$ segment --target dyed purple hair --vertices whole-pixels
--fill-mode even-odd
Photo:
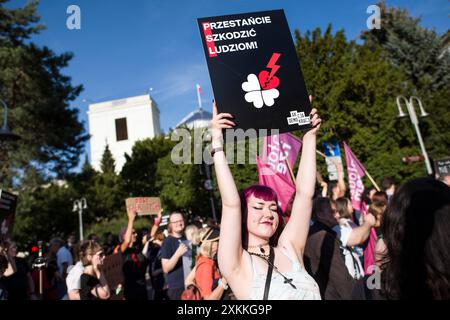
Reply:
[[[263,185],[253,185],[241,191],[241,200],[242,234],[242,244],[244,249],[247,249],[248,245],[248,239],[247,218],[248,214],[247,205],[247,201],[249,197],[253,195],[256,198],[261,199],[265,201],[274,201],[277,205],[277,210],[279,218],[279,221],[277,229],[270,239],[268,243],[272,246],[276,246],[278,242],[278,239],[281,233],[284,228],[284,221],[281,215],[281,211],[278,205],[278,197],[275,191],[271,188],[267,186]]]
[[[278,204],[277,196],[276,192],[271,188],[267,186],[263,185],[253,185],[243,190],[242,193],[245,198],[246,202],[248,198],[252,195],[256,198],[261,199],[265,201],[274,201]]]

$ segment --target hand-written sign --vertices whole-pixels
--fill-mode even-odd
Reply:
[[[15,213],[17,202],[17,196],[9,192],[0,189],[0,235],[2,239],[6,239],[11,237],[12,232],[14,224],[15,217]]]
[[[267,134],[269,129],[278,129],[279,133],[310,128],[310,120],[309,116],[311,108],[302,73],[290,30],[283,10],[269,11],[201,18],[197,20],[217,106],[219,112],[226,112],[232,114],[236,125],[235,129],[249,130],[253,128],[258,136]]]
[[[122,253],[120,252],[115,254],[107,256],[105,258],[103,266],[104,274],[110,288],[114,289],[120,284],[124,283],[122,267],[123,265]]]
[[[442,179],[446,176],[450,176],[450,157],[442,159],[438,160],[435,160],[435,171],[438,176]]]
[[[138,216],[145,215],[157,215],[161,209],[161,205],[160,198],[156,197],[136,197],[134,198],[126,198],[126,204],[127,212],[132,211],[137,212]]]

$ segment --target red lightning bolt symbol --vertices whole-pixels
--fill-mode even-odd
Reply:
[[[276,64],[276,63],[279,58],[281,54],[277,53],[273,53],[273,54],[268,64],[267,63],[267,68],[271,69],[271,71],[268,78],[270,79],[271,78],[274,76],[280,67],[280,66]]]

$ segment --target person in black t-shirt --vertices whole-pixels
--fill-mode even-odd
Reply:
[[[169,297],[167,297],[166,281],[162,266],[161,258],[162,254],[161,249],[162,244],[165,238],[163,231],[159,229],[156,233],[153,239],[151,240],[148,252],[149,266],[149,271],[151,275],[151,281],[152,287],[154,291],[154,295],[153,300],[165,300]]]
[[[110,290],[105,277],[102,267],[104,262],[105,254],[101,245],[93,241],[89,241],[83,253],[83,257],[82,261],[85,268],[80,280],[80,300],[107,300],[110,296]]]
[[[11,263],[15,271],[12,275],[5,277],[1,280],[6,289],[9,293],[8,300],[26,300],[31,299],[36,300],[35,289],[34,283],[31,275],[29,267],[25,259],[17,257],[17,244],[13,241],[7,241],[9,258],[11,258]]]
[[[137,234],[133,227],[136,216],[136,212],[130,211],[127,212],[128,216],[128,224],[124,233],[122,232],[119,238],[121,242],[120,248],[120,252],[122,252],[123,260],[124,290],[124,296],[126,300],[147,300],[147,289],[145,276],[148,264],[148,259],[142,251],[137,248]],[[147,245],[145,249],[149,248]]]
[[[4,244],[0,243],[0,280],[2,279],[5,274],[6,273],[11,274],[13,271],[11,266],[10,261],[11,260],[7,253],[7,250],[5,250],[3,245]],[[0,300],[8,300],[8,292],[6,288],[2,283],[2,281],[0,281]]]
[[[178,212],[172,212],[169,217],[169,227],[168,225],[169,236],[165,238],[161,249],[162,267],[167,276],[167,281],[168,289],[167,293],[170,300],[180,300],[182,292],[184,289],[184,276],[182,260],[183,255],[189,248],[182,242],[186,240],[184,233],[184,228],[185,226],[183,214]]]

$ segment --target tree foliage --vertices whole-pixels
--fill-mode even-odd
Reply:
[[[110,145],[106,144],[105,148],[100,164],[101,171],[104,173],[114,173],[115,171],[115,161],[113,156],[109,148],[109,146]]]
[[[382,48],[384,56],[391,62],[393,67],[399,67],[403,68],[408,78],[417,90],[425,88],[433,90],[437,90],[448,86],[450,79],[450,53],[446,47],[445,37],[439,36],[436,31],[427,29],[420,26],[421,19],[410,16],[407,10],[394,7],[387,7],[384,2],[377,3],[381,10],[381,18],[382,24],[380,29],[373,29],[362,33],[361,37],[370,48]]]
[[[380,3],[382,18],[382,29],[375,29],[362,33],[362,38],[370,48],[381,48],[383,57],[387,59],[392,67],[403,71],[406,77],[413,85],[404,91],[405,96],[415,95],[420,97],[426,110],[430,115],[427,119],[420,119],[420,126],[426,148],[431,158],[436,159],[449,156],[450,142],[450,132],[446,129],[450,120],[450,110],[447,105],[450,98],[449,84],[450,80],[450,52],[448,48],[449,31],[442,35],[437,34],[435,30],[426,29],[420,26],[420,18],[411,17],[404,8],[387,7],[384,3]],[[418,105],[415,110],[419,114]],[[409,120],[404,120],[409,126]],[[420,154],[416,150],[413,154]],[[416,139],[413,144],[418,144]]]
[[[404,68],[393,67],[391,61],[387,59],[382,47],[369,44],[360,44],[346,40],[343,29],[333,34],[330,26],[322,33],[319,28],[302,35],[296,30],[296,47],[309,92],[314,96],[313,104],[319,111],[324,121],[318,143],[330,140],[346,141],[361,161],[376,180],[384,176],[394,176],[400,181],[425,174],[423,162],[409,165],[402,164],[402,157],[421,153],[410,121],[398,121],[397,116],[396,95],[408,95],[415,87],[413,81]],[[448,142],[441,140],[440,144],[445,146]]]
[[[70,77],[62,74],[61,69],[67,67],[73,56],[71,53],[56,54],[47,47],[40,47],[27,40],[44,28],[38,23],[39,17],[36,12],[38,1],[30,1],[25,7],[16,9],[9,9],[4,6],[6,0],[0,0],[0,98],[6,102],[9,108],[8,123],[13,132],[20,135],[21,139],[12,145],[7,162],[0,162],[0,169],[8,168],[2,171],[1,184],[8,187],[20,185],[21,172],[27,167],[32,165],[43,173],[58,177],[65,177],[73,167],[77,165],[84,143],[88,137],[84,132],[83,125],[78,119],[78,110],[71,108],[68,104],[75,99],[82,90],[82,86],[72,86]]]
[[[130,196],[148,196],[160,194],[160,190],[156,185],[156,179],[157,163],[159,159],[164,157],[170,153],[175,143],[163,135],[152,139],[146,139],[136,142],[132,149],[132,155],[125,154],[126,161],[122,169],[121,174],[126,189]]]

